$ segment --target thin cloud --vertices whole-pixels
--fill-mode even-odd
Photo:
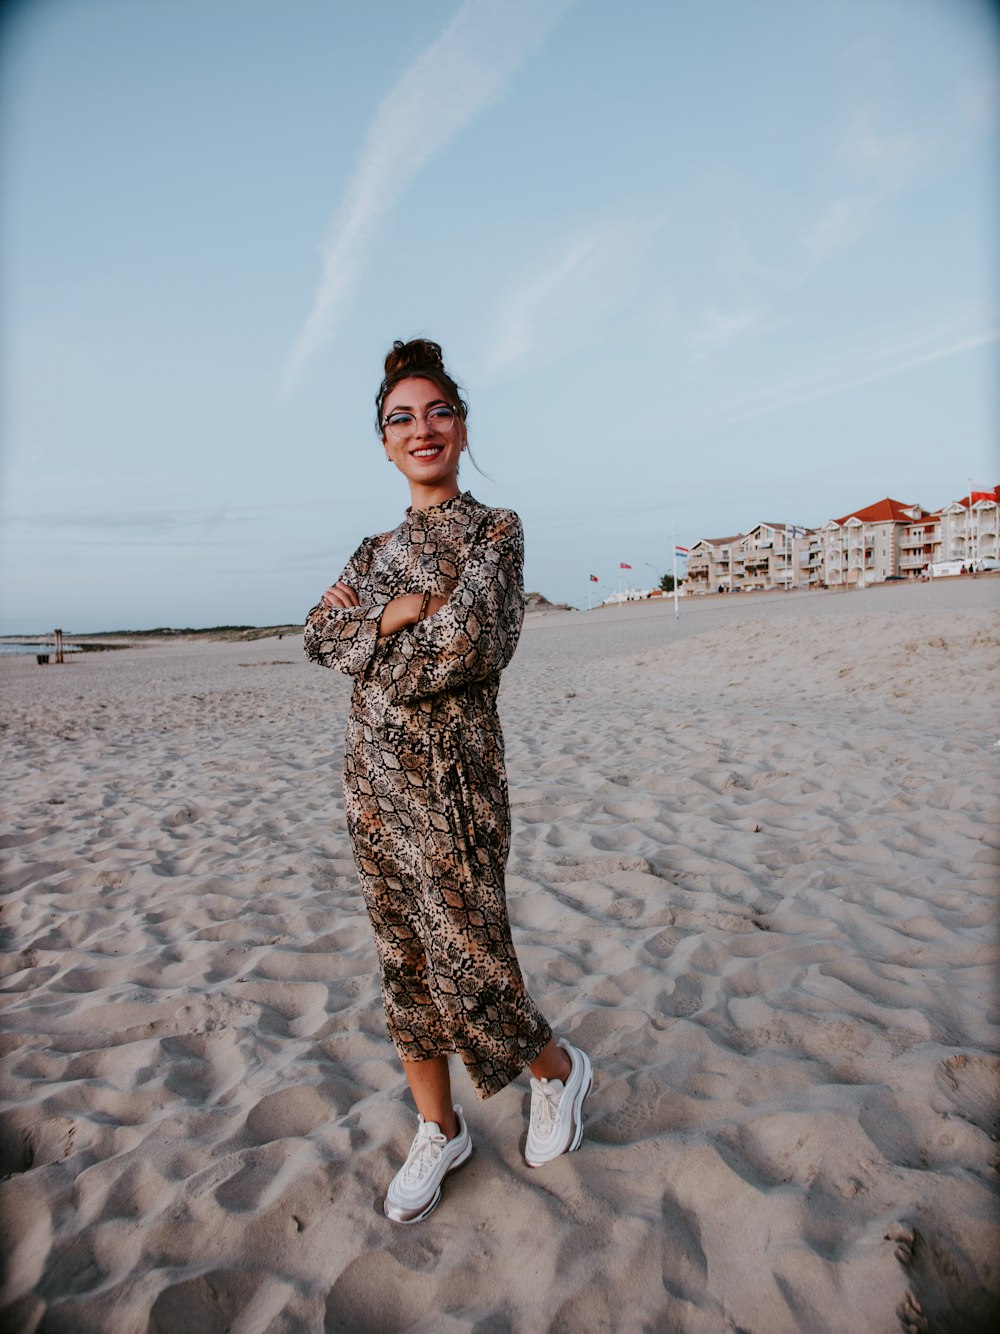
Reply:
[[[202,507],[193,509],[110,511],[72,511],[5,515],[3,521],[7,526],[19,526],[26,529],[41,528],[57,534],[61,531],[94,531],[127,534],[133,530],[144,537],[164,536],[195,528],[208,535],[221,524],[244,523],[252,520],[253,515],[239,515],[229,507]]]
[[[415,60],[380,103],[370,128],[356,169],[322,250],[322,274],[313,307],[289,350],[283,374],[283,389],[295,383],[307,360],[330,338],[344,317],[364,268],[376,229],[428,161],[443,150],[479,112],[496,100],[519,67],[538,49],[575,0],[465,0],[444,32]]]
[[[888,62],[869,51],[865,62],[868,67],[865,72],[865,91],[858,97],[853,113],[840,134],[834,156],[845,174],[847,188],[824,207],[801,237],[803,264],[796,281],[805,281],[818,268],[846,248],[856,244],[879,224],[881,209],[912,185],[921,167],[926,165],[931,143],[914,128],[901,128],[901,111],[890,91],[893,80]]]
[[[740,339],[764,335],[787,323],[789,318],[777,308],[788,295],[802,290],[819,271],[882,227],[889,206],[915,184],[921,171],[933,166],[933,145],[928,136],[906,126],[892,88],[891,64],[875,48],[866,48],[853,54],[861,63],[862,89],[855,97],[852,113],[831,134],[831,149],[816,148],[816,160],[834,188],[821,200],[811,218],[789,237],[785,261],[769,265],[756,262],[743,239],[729,240],[719,264],[723,279],[733,291],[701,312],[689,341],[706,349],[719,350]]]
[[[321,499],[281,502],[267,501],[241,505],[210,506],[159,510],[73,511],[1,514],[0,521],[5,525],[20,525],[28,527],[121,530],[136,529],[145,532],[170,532],[187,527],[223,523],[245,523],[257,521],[266,513],[281,511],[297,512],[306,509],[352,509],[353,502],[337,495]]]
[[[482,377],[487,378],[502,372],[546,349],[548,355],[556,354],[570,340],[590,333],[634,298],[637,281],[637,267],[647,242],[664,225],[663,217],[600,224],[572,234],[522,276],[503,297],[487,323],[494,332],[483,358]]]
[[[490,375],[520,360],[529,354],[534,342],[537,322],[541,312],[565,295],[583,279],[599,245],[599,236],[591,235],[577,238],[545,269],[529,278],[505,298],[498,313],[496,338],[485,359],[484,374]]]
[[[730,311],[721,311],[713,306],[705,311],[698,329],[690,341],[695,345],[712,348],[722,348],[740,337],[761,335],[781,328],[783,321],[763,303],[746,305]]]
[[[797,276],[799,282],[804,281],[818,268],[843,250],[857,243],[877,224],[882,207],[907,188],[913,179],[923,154],[916,135],[879,133],[874,126],[872,111],[864,106],[855,113],[842,138],[837,155],[857,188],[832,200],[806,230],[801,238],[804,266]]]
[[[799,386],[777,391],[754,404],[748,403],[742,411],[739,407],[730,415],[713,423],[713,427],[732,424],[764,416],[888,378],[936,361],[948,359],[985,346],[1000,340],[1000,330],[993,327],[920,353],[896,360],[859,375],[851,375],[824,383],[815,383],[810,387]]]
[[[886,132],[876,128],[874,110],[867,104],[862,104],[856,110],[845,130],[838,146],[838,157],[858,179],[865,178],[884,189],[905,185],[919,163],[923,153],[919,137],[913,132]]]
[[[844,249],[858,242],[874,226],[874,215],[878,201],[874,196],[848,195],[835,200],[827,206],[802,237],[801,246],[806,264],[796,277],[800,283],[816,269]]]
[[[69,538],[51,535],[44,538],[30,539],[0,538],[0,544],[13,547],[39,547],[47,549],[64,548],[136,548],[143,549],[164,548],[176,551],[187,549],[198,550],[209,548],[246,549],[247,543],[234,540],[206,540],[198,537],[185,544],[179,544],[176,538],[153,538],[143,537],[113,539],[91,538]]]

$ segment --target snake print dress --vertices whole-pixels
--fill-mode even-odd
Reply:
[[[365,539],[339,578],[358,593],[358,608],[313,607],[305,626],[305,649],[311,660],[354,676],[344,769],[345,806],[354,855],[380,961],[383,1002],[390,1034],[404,1062],[458,1052],[479,1095],[485,1098],[507,1086],[547,1045],[552,1032],[526,990],[511,939],[504,892],[504,870],[510,843],[510,818],[501,729],[496,708],[500,672],[514,654],[523,618],[523,533],[516,513],[487,507],[465,493],[428,510],[409,511],[397,530]],[[444,607],[420,623],[379,638],[379,622],[386,604],[400,594],[426,592],[448,599]]]

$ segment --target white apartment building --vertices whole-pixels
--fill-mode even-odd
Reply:
[[[690,548],[686,589],[691,593],[745,591],[798,587],[860,587],[894,578],[926,576],[932,563],[957,559],[968,564],[1000,559],[1000,489],[974,492],[935,512],[887,498],[810,531],[774,523],[759,523],[746,534],[699,540]]]
[[[809,556],[810,550],[809,532],[804,528],[792,529],[795,535],[790,537],[788,525],[762,522],[754,526],[748,533],[698,541],[690,548],[686,586],[690,593],[761,591],[805,586],[810,580]]]
[[[941,527],[940,513],[926,515],[905,527],[901,535],[900,548],[899,573],[905,577],[918,578],[926,575],[931,564],[940,559]]]
[[[960,560],[973,566],[983,559],[1000,559],[1000,486],[992,491],[982,492],[973,491],[971,497],[966,496],[940,510],[940,553],[935,560]]]
[[[732,590],[736,581],[742,586],[742,556],[741,545],[744,534],[738,534],[733,536],[710,539],[701,539],[690,548],[687,563],[686,587],[690,593],[726,592]],[[738,560],[734,560],[734,553],[738,554]]]
[[[832,588],[850,586],[863,587],[901,574],[903,532],[925,513],[919,505],[909,505],[887,498],[836,520],[830,520],[815,532],[809,557],[810,571],[815,575],[814,584]]]
[[[915,578],[926,576],[934,562],[955,561],[975,565],[984,560],[1000,560],[1000,487],[991,491],[974,492],[932,514],[926,515],[907,526],[902,536],[901,547],[900,573]]]
[[[759,523],[746,534],[742,542],[743,587],[751,591],[786,589],[808,585],[809,578],[810,533],[805,528],[773,523]]]

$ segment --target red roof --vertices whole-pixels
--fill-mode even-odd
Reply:
[[[911,511],[915,509],[919,511],[919,507],[914,505],[906,505],[888,497],[880,501],[861,509],[854,511],[835,521],[840,527],[853,517],[864,523],[887,522],[891,521],[909,523],[914,522],[914,517]]]

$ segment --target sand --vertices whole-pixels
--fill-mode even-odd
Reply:
[[[536,1172],[523,1164],[527,1080],[480,1104],[456,1063],[455,1084],[478,1150],[425,1224],[399,1229],[382,1217],[382,1194],[414,1134],[414,1114],[382,1020],[372,943],[351,862],[338,783],[348,681],[306,663],[297,640],[152,646],[39,669],[31,658],[1,660],[6,778],[2,1122],[6,1329],[19,1332],[496,1331],[962,1331],[986,1330],[999,1312],[995,898],[998,858],[997,579],[827,594],[692,599],[675,623],[671,604],[531,616],[502,693],[515,828],[508,887],[515,941],[534,996],[558,1031],[589,1050],[597,1073],[582,1150]]]

